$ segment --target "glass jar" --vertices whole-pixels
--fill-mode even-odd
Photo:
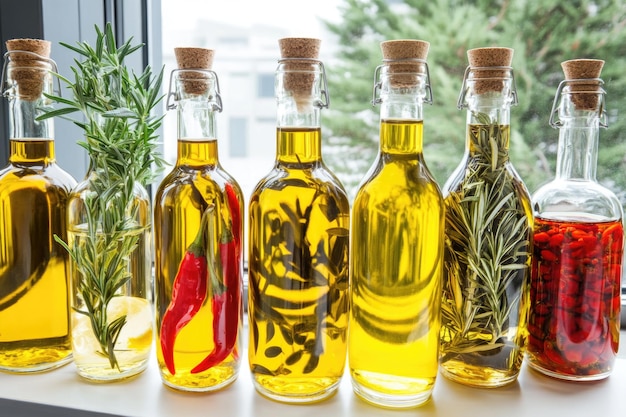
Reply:
[[[1,82],[3,93],[9,100],[9,125],[10,153],[8,166],[0,170],[0,281],[0,370],[10,372],[35,372],[53,369],[71,361],[71,343],[69,317],[69,258],[67,252],[55,240],[55,236],[66,239],[66,206],[70,190],[77,182],[56,163],[52,119],[37,120],[42,108],[51,104],[43,93],[52,93],[52,71],[57,71],[54,62],[49,59],[50,45],[48,41],[32,39],[16,39],[8,41]]]
[[[599,129],[606,126],[605,102],[600,75],[604,60],[570,60],[562,64],[567,78],[559,85],[551,116],[551,125],[560,129],[555,179],[538,189],[532,199],[535,219],[533,241],[534,250],[530,290],[529,335],[527,352],[528,362],[531,367],[549,376],[569,380],[596,380],[608,377],[612,370],[618,349],[620,329],[620,303],[623,249],[623,216],[621,204],[613,192],[597,183],[596,175]]]
[[[532,216],[528,191],[509,160],[510,128],[510,107],[517,100],[511,65],[513,50],[506,48],[479,48],[468,51],[470,65],[466,71],[458,106],[467,108],[467,134],[465,157],[444,186],[446,214],[440,365],[441,373],[448,378],[467,385],[482,387],[497,387],[515,381],[521,368],[525,338],[525,328],[531,255]]]
[[[353,203],[351,237],[351,307],[348,356],[354,391],[368,402],[387,407],[402,408],[420,405],[430,398],[438,370],[438,359],[444,227],[444,211],[442,194],[426,165],[422,151],[423,131],[423,101],[432,102],[426,61],[429,44],[422,41],[402,40],[382,42],[384,62],[376,71],[374,103],[381,104],[380,147],[377,159],[360,186]]]
[[[212,391],[223,387],[236,380],[241,362],[242,298],[242,267],[243,197],[239,184],[219,165],[216,114],[222,108],[217,76],[210,68],[214,51],[200,48],[175,48],[179,69],[172,72],[170,97],[176,101],[168,107],[177,109],[178,123],[178,153],[175,166],[158,187],[155,200],[155,269],[157,341],[157,358],[162,380],[167,386],[186,391]]]
[[[278,109],[277,154],[274,169],[258,183],[251,196],[249,211],[249,364],[257,391],[270,398],[283,402],[304,403],[325,399],[336,391],[344,371],[347,344],[348,298],[349,205],[347,195],[339,181],[322,161],[320,110],[328,105],[323,64],[317,59],[318,39],[288,38],[279,40],[283,57],[279,62],[276,78],[276,89]]]
[[[72,342],[74,362],[81,377],[97,382],[116,381],[136,375],[147,367],[153,339],[153,329],[151,235],[151,208],[149,194],[140,183],[111,183],[110,178],[92,161],[92,167],[85,180],[72,191],[68,204],[68,235],[67,248],[72,254],[71,268],[72,298]]]

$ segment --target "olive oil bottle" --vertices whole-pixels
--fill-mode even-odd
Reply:
[[[165,385],[184,391],[212,391],[228,385],[236,379],[241,362],[242,298],[242,239],[243,197],[239,184],[219,165],[216,114],[222,107],[216,72],[211,71],[214,50],[200,48],[174,48],[179,68],[172,73],[172,93],[175,103],[169,107],[177,109],[178,125],[178,152],[176,164],[160,185],[156,194],[154,218],[155,240],[155,270],[157,342],[157,359],[162,380]]]
[[[249,361],[255,387],[263,395],[282,402],[303,403],[325,399],[336,391],[344,370],[347,349],[348,297],[349,205],[347,195],[339,181],[323,163],[321,149],[320,109],[328,105],[323,66],[317,59],[320,40],[304,38],[288,38],[279,40],[282,55],[277,72],[276,90],[278,106],[277,153],[274,169],[259,182],[252,194],[249,207]]]
[[[367,401],[384,407],[403,408],[420,405],[430,398],[438,371],[438,357],[444,229],[443,197],[438,186],[428,170],[422,153],[423,121],[422,111],[423,101],[432,99],[425,61],[429,46],[428,42],[413,40],[396,40],[381,43],[385,62],[376,71],[375,90],[381,94],[373,100],[381,104],[380,150],[376,161],[357,192],[352,213],[350,273],[351,279],[351,307],[348,357],[354,392]]]
[[[481,387],[497,387],[514,382],[519,375],[525,346],[531,254],[532,216],[529,193],[509,159],[510,133],[510,106],[516,104],[517,98],[511,65],[513,50],[509,48],[479,48],[468,51],[469,65],[466,71],[459,104],[459,108],[467,108],[466,149],[464,158],[443,188],[446,211],[440,366],[442,374],[450,379],[467,385]]]
[[[33,39],[15,39],[7,42],[6,71],[2,78],[2,91],[9,98],[10,118],[10,148],[9,165],[0,171],[0,370],[10,372],[34,372],[53,369],[71,361],[71,343],[69,319],[69,262],[67,253],[54,239],[55,235],[66,239],[66,204],[70,190],[76,184],[75,180],[56,163],[52,120],[37,121],[41,107],[49,104],[43,93],[51,93],[52,79],[51,71],[57,71],[54,62],[49,59],[50,45],[48,41]]]

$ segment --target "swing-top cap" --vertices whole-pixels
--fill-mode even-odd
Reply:
[[[502,91],[504,85],[502,81],[506,78],[510,77],[510,70],[500,68],[488,69],[491,67],[511,67],[514,50],[510,48],[502,47],[484,47],[482,48],[476,48],[468,50],[467,54],[470,68],[469,79],[474,81],[474,93],[481,94],[492,91]]]
[[[312,64],[318,60],[321,40],[314,38],[283,38],[278,41],[281,55],[281,59],[288,59],[282,63],[283,69],[287,72],[284,77],[284,89],[290,91],[294,97],[299,108],[305,104],[310,103],[312,87],[315,80],[315,74],[313,73]],[[289,61],[290,58],[294,58],[297,60]]]
[[[51,48],[51,42],[39,39],[20,38],[6,41],[7,52],[9,53],[9,64],[10,78],[16,82],[18,86],[18,96],[24,100],[33,101],[41,97],[46,77],[51,68],[50,56]],[[36,53],[38,57],[27,52]],[[27,53],[21,53],[22,50]]]
[[[602,92],[600,77],[603,66],[605,61],[596,59],[575,59],[571,60],[565,61],[561,64],[564,73],[566,81],[579,80],[568,85],[570,94],[580,92],[577,94],[572,94],[572,101],[577,109],[584,110],[591,110],[596,109],[598,102],[598,92]],[[582,92],[591,92],[589,95]],[[587,80],[590,82],[580,81],[582,80]]]
[[[214,50],[205,48],[191,47],[179,47],[174,48],[178,69],[185,70],[198,69],[211,70],[214,56]],[[183,87],[186,93],[191,94],[204,94],[209,86],[208,80],[209,76],[205,72],[197,71],[185,71],[180,74],[180,79],[183,80]]]
[[[427,41],[418,40],[405,39],[401,40],[392,40],[384,41],[380,44],[384,60],[390,74],[406,74],[404,75],[391,76],[391,85],[394,87],[408,87],[415,86],[418,80],[413,74],[426,72],[426,68],[423,62],[415,61],[416,60],[426,61],[430,45]]]

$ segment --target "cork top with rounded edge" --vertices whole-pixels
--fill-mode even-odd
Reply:
[[[205,48],[193,47],[175,47],[174,51],[177,63],[179,69],[183,70],[192,69],[198,69],[211,70],[213,64],[214,50]],[[208,74],[198,71],[186,71],[180,73],[179,77],[183,81],[182,85],[186,94],[204,94],[207,90],[209,86],[208,79]]]
[[[500,70],[488,70],[489,67],[511,67],[514,49],[505,47],[484,47],[482,48],[476,48],[468,50],[467,54],[470,68],[470,72],[468,78],[476,80],[474,86],[474,92],[480,94],[491,91],[502,91],[504,85],[501,80],[496,79],[508,76],[508,71]]]
[[[304,61],[287,61],[283,63],[284,70],[287,71],[284,75],[283,84],[285,90],[290,91],[294,98],[298,109],[302,110],[312,102],[311,93],[313,84],[315,81],[315,75],[312,71],[312,63]],[[278,41],[282,59],[294,58],[318,60],[321,40],[314,38],[283,38]],[[297,71],[291,73],[288,71]]]
[[[44,87],[45,79],[50,70],[52,69],[49,61],[51,49],[51,42],[39,39],[21,38],[6,41],[6,45],[10,60],[8,68],[10,73],[10,77],[17,85],[17,94],[22,100],[33,101],[41,97]],[[25,51],[35,53],[45,60],[43,60],[30,54],[25,54],[17,51]]]
[[[390,40],[381,42],[380,46],[382,51],[383,58],[388,69],[388,74],[406,74],[392,76],[390,80],[392,87],[409,87],[417,85],[418,81],[414,74],[426,72],[425,66],[421,63],[415,61],[411,62],[410,59],[420,59],[425,61],[428,54],[430,43],[421,40],[403,39],[401,40]],[[396,62],[393,61],[400,60]]]
[[[589,79],[590,83],[582,82],[571,83],[568,87],[571,93],[582,92],[572,95],[572,101],[577,109],[585,110],[592,110],[596,108],[598,103],[598,94],[584,94],[583,92],[595,91],[600,92],[601,88],[599,79],[605,61],[596,59],[575,59],[561,62],[566,81],[571,80],[580,80]]]

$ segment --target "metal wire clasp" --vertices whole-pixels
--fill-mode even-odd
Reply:
[[[0,93],[7,98],[10,94],[11,86],[6,78],[8,71],[7,71],[10,60],[11,62],[10,54],[27,54],[41,61],[47,62],[51,67],[50,72],[54,75],[56,75],[56,84],[57,86],[56,91],[53,87],[53,93],[60,97],[61,95],[61,89],[59,77],[58,78],[59,72],[56,62],[50,58],[45,57],[31,51],[14,50],[6,52],[3,56],[4,60],[0,77]]]
[[[411,62],[416,62],[424,65],[426,78],[425,83],[425,91],[426,93],[423,102],[433,105],[433,95],[430,80],[430,76],[428,64],[425,60],[416,58],[408,58],[404,59],[383,59],[384,63],[376,67],[374,75],[374,81],[371,104],[374,106],[383,102],[379,95],[382,88],[382,81],[380,80],[382,71],[391,62],[400,62],[404,61]],[[403,73],[394,73],[395,76]]]
[[[558,128],[563,126],[563,122],[559,118],[559,107],[560,99],[566,86],[573,84],[583,84],[588,85],[598,83],[599,89],[585,91],[587,90],[580,90],[569,92],[569,94],[600,94],[599,105],[599,127],[608,128],[608,119],[605,104],[606,91],[602,87],[604,84],[603,80],[599,78],[594,78],[592,79],[580,79],[564,80],[560,82],[555,95],[550,115],[549,124],[554,128]]]
[[[207,74],[209,77],[201,81],[209,81],[212,77],[215,82],[214,88],[215,92],[215,95],[211,94],[206,98],[213,111],[221,112],[223,108],[223,104],[220,91],[218,75],[214,71],[207,69],[199,69],[187,68],[185,69],[175,69],[170,73],[170,77],[168,91],[166,106],[166,110],[172,110],[177,108],[176,101],[180,100],[175,87],[175,74],[188,72],[189,73],[198,73],[198,72]],[[193,79],[189,80],[193,82]]]
[[[470,71],[505,71],[510,73],[511,85],[510,93],[511,97],[510,105],[514,106],[518,105],[518,98],[514,73],[512,67],[508,66],[478,67],[474,67],[468,66],[465,70],[461,89],[457,103],[457,108],[461,110],[467,107],[466,99],[469,88],[467,82],[469,77]],[[473,78],[472,81],[502,80],[509,77],[501,76],[499,77],[485,77]]]

